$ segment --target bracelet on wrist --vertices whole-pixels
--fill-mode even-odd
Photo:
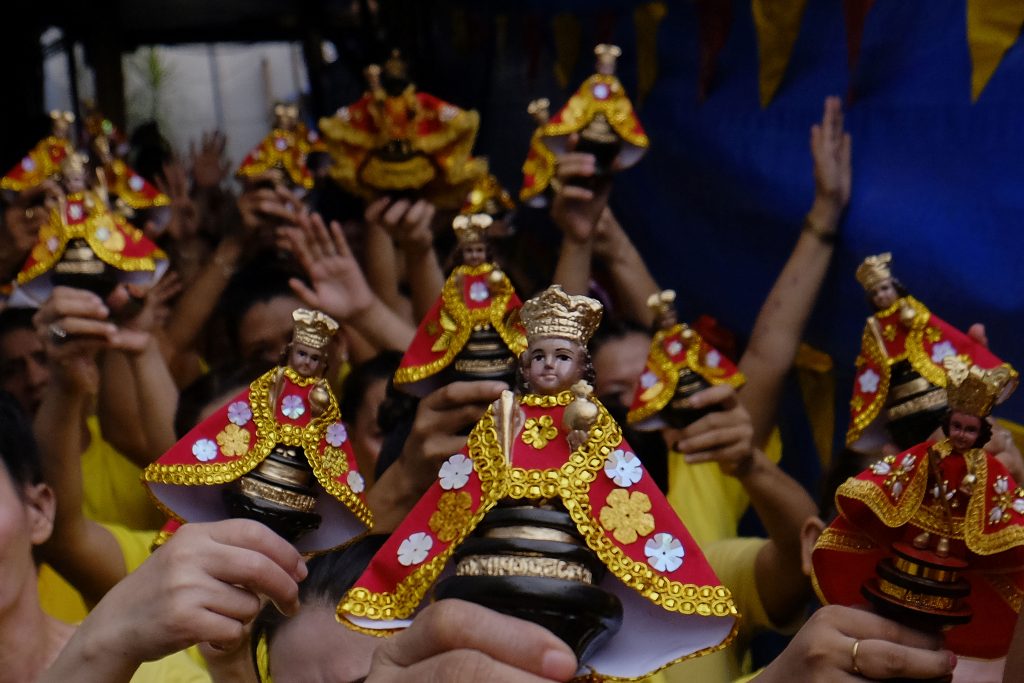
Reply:
[[[836,228],[826,228],[812,221],[809,215],[803,221],[802,231],[812,234],[825,244],[834,244],[838,234]]]

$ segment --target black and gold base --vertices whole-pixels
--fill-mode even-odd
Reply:
[[[702,408],[688,408],[681,404],[690,396],[711,386],[703,377],[687,368],[680,370],[676,390],[668,404],[662,411],[661,415],[663,420],[671,427],[679,429],[686,427],[707,414],[720,410],[719,406],[710,406]]]
[[[457,574],[438,582],[433,594],[434,599],[459,598],[538,624],[550,630],[573,649],[579,661],[584,662],[620,629],[624,617],[620,599],[597,586],[607,569],[586,545],[566,511],[558,504],[524,505],[522,500],[495,508],[486,515],[474,532],[453,554]]]
[[[484,325],[472,331],[465,345],[447,369],[446,384],[455,381],[471,381],[492,380],[503,381],[514,387],[516,371],[516,360],[497,331],[491,325]]]
[[[887,418],[887,429],[895,444],[903,451],[930,438],[933,432],[939,428],[947,408],[947,401],[944,389],[932,384],[913,369],[909,362],[905,360],[893,365],[889,393],[889,403],[886,410]]]
[[[261,522],[290,542],[294,542],[310,531],[319,528],[321,517],[315,512],[317,491],[314,487],[315,478],[301,450],[293,447],[278,445],[256,468],[241,477],[224,491],[224,498],[231,516],[251,519]]]
[[[51,281],[54,286],[70,287],[90,291],[105,299],[117,285],[117,276],[114,268],[103,261],[97,256],[86,240],[79,238],[69,240],[60,259],[53,267]]]

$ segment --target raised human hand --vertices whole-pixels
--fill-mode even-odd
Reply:
[[[444,681],[448,683],[475,683],[480,680],[498,683],[537,683],[570,680],[576,672],[577,662],[570,649],[549,631],[535,624],[496,612],[475,604],[455,599],[446,599],[431,604],[416,616],[409,628],[386,640],[375,652],[366,683],[419,683],[423,681]]]
[[[588,242],[593,239],[595,229],[601,216],[607,205],[611,184],[607,178],[597,183],[595,190],[572,184],[572,178],[594,178],[596,171],[596,158],[590,154],[569,151],[557,157],[557,171],[556,178],[552,185],[556,191],[551,206],[551,216],[553,220],[563,232],[565,238],[575,242]],[[570,140],[570,151],[574,146],[574,141]]]
[[[852,143],[850,134],[843,130],[843,114],[840,98],[831,95],[825,99],[822,122],[812,125],[810,135],[810,147],[814,164],[815,204],[823,215],[818,218],[824,221],[830,220],[836,222],[850,200],[852,175],[851,158]]]
[[[270,173],[249,180],[237,200],[237,205],[241,219],[243,231],[250,235],[254,235],[263,231],[270,231],[283,225],[296,225],[300,220],[301,214],[306,211],[304,203],[300,197],[280,184],[268,186],[277,180],[275,174]]]
[[[289,244],[309,278],[309,286],[294,277],[289,284],[298,297],[308,306],[343,321],[369,309],[375,299],[358,262],[348,245],[339,223],[332,221],[329,232],[320,215],[315,213],[297,215],[295,224],[279,229],[280,233]]]
[[[379,226],[395,240],[403,250],[413,253],[422,253],[432,247],[434,237],[432,226],[437,207],[425,199],[419,199],[414,202],[406,199],[391,200],[387,198],[379,198],[367,206],[364,216],[367,223]]]
[[[226,137],[223,132],[215,130],[211,132],[203,132],[198,151],[194,139],[190,144],[190,156],[191,176],[197,190],[219,188],[228,175],[232,163],[224,157],[226,146]]]
[[[190,196],[188,173],[180,160],[174,159],[164,164],[162,168],[162,175],[155,177],[157,188],[169,197],[171,214],[167,229],[170,234],[177,240],[192,238],[196,234],[199,224],[199,215],[197,206]]]
[[[754,457],[753,440],[753,428],[750,416],[739,400],[733,387],[727,384],[721,384],[701,390],[688,398],[686,408],[696,409],[717,406],[718,410],[708,413],[684,428],[664,430],[663,434],[667,444],[685,457],[686,462],[693,464],[716,461],[725,474],[740,475]]]

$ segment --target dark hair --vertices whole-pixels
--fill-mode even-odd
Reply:
[[[233,275],[222,295],[218,307],[232,352],[237,352],[239,343],[241,322],[246,314],[257,304],[264,303],[278,297],[295,297],[288,280],[294,278],[305,280],[304,274],[297,268],[286,262],[267,264],[267,257],[258,256]]]
[[[308,575],[299,585],[299,601],[303,609],[311,605],[325,606],[334,609],[343,596],[355,583],[364,571],[376,553],[388,539],[387,534],[374,534],[363,537],[340,550],[331,551],[315,557],[307,562]],[[257,649],[260,640],[265,640],[269,652],[269,645],[278,630],[288,620],[270,603],[259,614],[253,622],[251,641],[251,650],[256,672],[260,671]]]
[[[34,326],[33,319],[36,309],[32,308],[7,308],[0,312],[0,337],[1,337],[13,331],[26,329],[34,331]]]
[[[176,435],[180,439],[199,422],[199,416],[209,403],[233,388],[245,386],[252,382],[255,378],[271,369],[273,365],[266,361],[254,360],[252,361],[236,361],[220,367],[200,377],[181,391],[175,416],[174,425]]]
[[[36,443],[29,420],[14,397],[7,392],[0,391],[0,457],[13,482],[20,495],[24,486],[44,483],[42,467]]]
[[[648,328],[632,320],[612,315],[607,315],[602,320],[590,343],[590,352],[592,356],[597,354],[601,347],[608,343],[621,340],[632,334],[641,334],[649,339],[652,335]]]
[[[992,425],[984,418],[979,418],[980,425],[978,437],[973,447],[982,448],[991,440],[993,433]],[[941,427],[944,434],[949,437],[950,423],[954,410],[948,409],[942,419]]]
[[[364,395],[372,383],[381,380],[389,380],[394,374],[401,362],[403,354],[393,350],[384,350],[373,357],[362,363],[355,365],[342,384],[339,406],[343,419],[350,424],[354,421],[362,405]]]

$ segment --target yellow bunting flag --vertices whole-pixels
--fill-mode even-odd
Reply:
[[[1019,37],[1024,20],[1024,2],[1001,0],[967,0],[967,35],[972,61],[972,101],[976,101],[994,73],[1005,53]]]
[[[827,469],[831,460],[835,421],[835,379],[832,359],[828,354],[801,342],[794,362],[802,398],[814,441],[823,469]]]
[[[642,103],[653,87],[657,77],[657,32],[659,24],[667,13],[667,8],[665,2],[655,1],[639,5],[634,11],[634,21],[637,37],[637,69],[638,73],[637,88],[637,104]]]
[[[802,17],[806,4],[806,0],[752,0],[752,12],[758,39],[760,66],[759,67],[759,85],[761,106],[766,107],[774,97],[783,79],[800,28]]]

